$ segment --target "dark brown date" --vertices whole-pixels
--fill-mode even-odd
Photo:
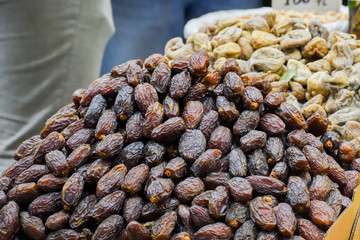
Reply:
[[[321,151],[316,148],[309,145],[306,145],[302,150],[305,156],[309,163],[310,168],[310,172],[313,174],[326,174],[329,170],[329,164],[327,159]]]
[[[229,172],[232,177],[245,177],[247,174],[247,162],[246,157],[242,150],[239,148],[235,148],[229,153],[228,157],[229,161]]]
[[[250,176],[246,177],[246,179],[251,185],[255,192],[262,194],[268,194],[276,196],[283,196],[287,192],[285,184],[281,181],[277,179],[271,177],[256,175],[252,175],[254,176]]]
[[[86,225],[91,219],[90,213],[97,202],[97,199],[95,195],[89,195],[82,199],[79,203],[75,208],[70,217],[69,222],[71,228],[77,229]]]
[[[111,193],[116,190],[120,189],[122,184],[124,181],[127,170],[126,166],[124,164],[120,164],[115,166],[107,173],[102,176],[99,180],[96,187],[96,196],[99,197],[103,197]]]
[[[211,134],[219,124],[219,115],[216,111],[212,110],[211,110],[205,114],[202,119],[199,125],[198,130],[200,130],[202,132],[206,139],[209,139]]]
[[[240,136],[240,137],[246,134],[250,131],[255,129],[258,125],[260,120],[260,115],[258,111],[254,111],[246,110],[242,112],[241,113],[239,117],[235,123],[233,127],[233,131],[236,136]]]
[[[20,220],[19,215],[20,209],[16,202],[12,201],[9,201],[0,211],[0,217],[1,221],[0,222],[0,238],[6,240],[12,240],[17,231],[20,225]]]
[[[260,129],[266,133],[267,134],[273,136],[280,136],[286,133],[286,128],[285,124],[277,115],[269,113],[266,113],[260,120],[259,125]]]
[[[219,73],[213,68],[210,66],[207,71],[206,75],[202,78],[201,83],[205,85],[207,87],[208,91],[212,91],[221,81],[221,77]]]
[[[39,143],[39,145],[35,151],[34,154],[34,159],[35,163],[39,163],[42,162],[45,155],[45,154],[54,150],[57,150],[63,147],[65,143],[65,139],[64,139],[63,135],[55,131],[51,133]]]
[[[292,105],[287,103],[281,103],[279,107],[276,109],[275,113],[284,121],[286,125],[289,130],[305,128],[306,124],[304,117],[298,109]]]
[[[106,136],[114,133],[117,127],[117,123],[116,114],[113,110],[109,109],[105,110],[104,110],[102,114],[97,123],[95,131],[95,135],[96,139],[101,140]]]
[[[20,175],[15,178],[14,183],[17,184],[32,182],[36,182],[39,179],[46,174],[48,174],[50,171],[48,167],[44,165],[41,165],[35,164],[30,167],[22,172]]]
[[[273,209],[275,213],[277,225],[277,229],[281,234],[282,235],[288,237],[292,237],[296,229],[296,223],[297,223],[295,215],[290,205],[286,203],[280,203],[275,207]]]
[[[172,232],[174,229],[176,224],[177,218],[176,212],[174,211],[168,211],[156,221],[154,223],[151,229],[152,235],[152,239],[155,240],[170,239]]]
[[[263,102],[263,98],[262,94],[259,89],[256,88],[252,86],[248,86],[246,87],[245,87],[241,95],[242,97],[242,102],[245,108],[251,110],[257,110],[259,107]]]
[[[149,166],[155,166],[161,163],[165,155],[166,149],[164,145],[152,141],[148,141],[150,142],[147,142],[144,148],[144,153],[145,163]]]
[[[231,149],[232,137],[231,131],[229,128],[222,126],[218,126],[211,134],[210,138],[207,145],[208,149],[217,149],[221,150],[222,154],[223,155],[227,154],[230,150]]]
[[[284,153],[284,145],[281,139],[277,137],[269,137],[266,142],[264,149],[264,152],[266,156],[267,160],[268,163],[271,164],[271,165],[281,161],[283,159]]]
[[[222,96],[218,96],[216,99],[216,106],[219,114],[225,121],[230,122],[234,122],[239,116],[239,112],[236,108],[235,104],[227,99],[226,97]]]
[[[196,230],[196,228],[192,220],[192,219],[189,206],[180,204],[177,209],[176,211],[177,215],[177,226],[181,232],[182,231],[187,232],[193,234]]]
[[[92,143],[95,136],[95,132],[93,129],[89,129],[85,128],[83,129],[81,129],[73,134],[67,141],[66,144],[67,148],[73,151],[81,145],[84,144],[90,144]]]
[[[28,208],[28,210],[31,215],[40,216],[47,216],[57,212],[61,210],[62,206],[61,201],[61,192],[52,192],[54,193],[43,194],[38,197],[33,201],[31,203]]]
[[[125,199],[123,209],[123,215],[124,219],[128,222],[135,221],[139,219],[141,215],[141,211],[144,204],[144,203],[141,197],[135,195],[135,196],[128,198]]]
[[[130,221],[132,222],[129,222],[126,228],[125,233],[128,240],[137,240],[141,239],[146,240],[150,240],[151,238],[151,234],[149,230],[143,225],[135,221]]]
[[[118,154],[121,150],[123,146],[124,142],[124,136],[120,133],[113,133],[115,134],[106,135],[108,136],[104,137],[96,147],[97,154],[102,158],[110,158]]]
[[[308,127],[308,131],[316,136],[319,136],[325,133],[327,129],[329,124],[327,119],[322,112],[318,110],[309,117],[306,121],[306,123]]]
[[[166,63],[160,63],[154,70],[151,77],[150,82],[151,85],[155,88],[157,92],[162,93],[166,93],[169,87],[171,78],[171,70]]]
[[[168,63],[168,62],[167,58],[164,58],[164,56],[160,54],[153,54],[146,58],[144,62],[144,67],[151,71],[155,69],[160,63]]]
[[[8,191],[7,196],[8,200],[17,202],[19,204],[24,204],[22,203],[28,204],[40,195],[40,192],[37,185],[35,183],[31,182],[32,183],[25,183],[16,185],[11,189]]]
[[[261,131],[255,130],[251,130],[245,135],[240,138],[240,146],[243,151],[247,152],[251,151],[264,147],[266,143],[266,133]]]
[[[193,164],[190,169],[193,174],[197,176],[204,176],[211,172],[215,171],[217,167],[218,163],[218,162],[221,157],[222,152],[218,149],[208,149],[197,158]]]
[[[59,178],[55,176],[52,174],[48,174],[43,176],[37,181],[37,187],[38,185],[39,189],[45,192],[53,192],[60,191],[67,180],[67,178],[65,177]]]
[[[297,223],[297,228],[299,233],[304,239],[309,240],[322,240],[324,237],[325,233],[321,230],[314,224],[310,221],[306,219],[299,219]]]
[[[211,194],[210,198],[209,199],[209,211],[210,215],[216,218],[220,218],[225,216],[227,212],[228,208],[229,194],[227,189],[223,186],[218,186]]]
[[[91,239],[108,240],[117,239],[117,238],[120,234],[123,228],[124,221],[122,216],[115,214],[108,217],[103,221],[101,222],[94,233],[94,234]]]
[[[151,138],[151,134],[154,128],[155,128],[161,124],[163,120],[164,112],[164,107],[158,102],[154,102],[156,103],[151,104],[148,108],[145,115],[145,119],[143,123],[142,132],[143,135],[148,138]]]
[[[49,216],[46,221],[45,224],[46,228],[47,228],[51,230],[56,230],[64,228],[68,222],[70,218],[70,214],[63,210]]]
[[[45,161],[46,165],[53,173],[56,177],[66,177],[68,174],[68,164],[66,158],[66,157],[62,152],[58,150],[55,150],[50,152],[45,155]]]
[[[169,96],[168,95],[164,98],[163,103],[164,108],[165,112],[164,113],[166,118],[169,119],[174,117],[178,117],[180,114],[180,108],[179,103],[178,101],[173,99]]]
[[[243,240],[255,240],[258,234],[258,231],[255,224],[252,220],[247,220],[239,227],[235,234],[234,239]]]
[[[166,164],[166,166],[164,171],[164,175],[173,179],[179,179],[184,177],[188,172],[188,168],[186,163],[185,160],[179,157],[177,157],[172,159]]]
[[[77,204],[81,198],[85,182],[85,181],[84,177],[80,174],[79,173],[75,173],[67,180],[62,189],[62,198],[61,198],[64,209],[67,210],[73,209]]]
[[[233,202],[230,207],[226,214],[225,218],[225,222],[231,227],[236,229],[240,227],[246,220],[249,216],[249,212],[248,207],[244,204],[237,202]]]
[[[12,179],[6,176],[2,176],[4,177],[0,177],[0,191],[2,191],[6,192],[13,186],[13,182]]]
[[[205,150],[206,148],[206,139],[200,130],[187,130],[181,137],[179,141],[179,145],[178,148],[180,156],[190,163],[194,162]]]
[[[198,230],[194,235],[194,240],[198,240],[217,239],[224,239],[228,240],[232,239],[234,235],[233,234],[231,228],[226,225],[223,223],[213,223],[215,224],[210,224],[203,227]]]
[[[93,183],[98,182],[98,180],[110,170],[112,162],[108,160],[104,159],[99,159],[95,161],[94,161],[87,170],[85,176],[85,181],[89,183]]]
[[[203,192],[205,188],[203,181],[199,178],[192,177],[188,177],[182,181],[177,184],[173,192],[177,199],[182,202],[188,202],[190,201],[196,196]]]
[[[123,183],[121,187],[122,190],[131,195],[133,195],[141,190],[142,186],[145,182],[148,176],[149,171],[149,167],[145,164],[141,164],[131,169],[130,170],[126,175]]]
[[[282,103],[286,101],[286,98],[285,93],[281,92],[272,92],[268,94],[267,94],[264,100],[264,104],[267,108],[272,109],[274,109],[278,107]]]
[[[115,162],[115,164],[119,164],[122,163],[129,169],[130,169],[138,164],[143,160],[144,156],[144,143],[140,141],[135,142],[131,143],[122,149]]]
[[[117,117],[120,121],[126,121],[134,112],[134,90],[131,86],[127,85],[124,85],[123,87],[119,89],[117,96],[114,103],[112,107],[112,109],[115,113]]]
[[[343,162],[348,163],[355,159],[355,147],[353,143],[348,141],[344,141],[339,145],[337,157],[339,160],[339,161]]]
[[[177,74],[172,77],[169,89],[169,93],[171,97],[178,100],[184,97],[188,91],[191,85],[191,81],[192,81],[190,73],[188,71],[184,71],[182,72]]]
[[[252,199],[253,191],[253,189],[249,181],[243,178],[239,177],[235,177],[231,179],[226,183],[226,186],[228,189],[230,193],[236,200],[241,202],[245,202],[251,199]]]
[[[329,164],[329,170],[328,175],[330,179],[338,184],[343,187],[344,186],[347,184],[347,179],[345,170],[336,162],[337,161],[330,156],[328,155],[326,156]]]
[[[186,122],[180,117],[174,117],[169,119],[162,124],[159,125],[152,130],[151,137],[154,141],[159,142],[169,142],[178,139],[186,130],[186,125],[185,127]]]
[[[159,178],[150,183],[147,189],[146,193],[147,197],[151,202],[156,203],[163,201],[165,199],[169,198],[173,190],[175,185],[171,179]]]
[[[214,189],[219,186],[226,186],[227,181],[230,180],[231,177],[229,173],[225,172],[212,172],[205,177],[204,181],[207,189]]]
[[[159,101],[157,93],[154,87],[151,85],[147,83],[143,83],[145,84],[140,84],[135,87],[134,92],[134,98],[136,103],[138,107],[142,113],[145,113],[150,105],[154,103]]]
[[[140,112],[136,112],[129,118],[126,124],[126,142],[130,143],[133,142],[137,141],[141,138],[142,134],[142,128],[144,119]]]
[[[194,205],[189,208],[192,221],[198,229],[206,225],[210,224],[215,223],[215,219],[211,216],[208,208],[203,207],[195,205]]]
[[[224,96],[228,98],[229,99],[235,99],[241,97],[242,93],[243,95],[244,88],[244,84],[242,80],[239,75],[238,75],[234,72],[228,72],[225,76],[223,80],[224,88]]]
[[[348,197],[351,197],[353,193],[356,188],[356,187],[360,185],[360,173],[354,170],[350,170],[352,171],[347,171],[345,172],[347,180],[347,183],[344,189],[342,189],[343,194]]]
[[[84,123],[86,127],[90,128],[94,128],[96,125],[99,119],[102,114],[102,112],[106,109],[107,105],[105,98],[100,94],[96,94],[98,95],[94,96],[84,117]]]
[[[210,58],[208,54],[204,49],[199,49],[201,50],[198,50],[191,55],[188,66],[190,73],[196,76],[204,76],[210,63]]]
[[[103,221],[105,219],[113,214],[114,214],[118,213],[121,209],[123,205],[126,196],[124,192],[122,191],[116,191],[100,199],[93,207],[90,211],[89,215],[94,219],[99,222]]]
[[[182,117],[185,122],[186,128],[189,129],[196,129],[199,124],[203,115],[204,110],[203,107],[202,103],[199,101],[188,101],[185,106],[184,108],[183,115]]]
[[[251,220],[252,219],[258,227],[266,231],[271,231],[275,229],[277,222],[277,220],[273,209],[268,205],[266,203],[261,197],[258,197],[250,201],[249,207]]]
[[[268,163],[264,154],[262,150],[261,149],[257,149],[249,154],[248,157],[248,161],[247,165],[250,175],[261,175],[265,176],[269,175],[269,168]]]
[[[334,223],[335,219],[335,214],[333,208],[325,202],[323,201],[316,200],[312,200],[310,206],[310,208],[309,215],[313,223],[314,223],[321,228],[326,229],[328,228]]]
[[[301,213],[309,209],[310,205],[310,193],[307,186],[306,185],[300,177],[296,177],[292,176],[288,178],[287,193],[286,198],[288,202],[292,207],[295,211]]]
[[[34,164],[34,158],[31,156],[29,156],[24,158],[19,160],[20,161],[15,162],[5,171],[4,176],[9,177],[7,178],[11,179],[11,184],[16,177],[17,177],[24,171]]]
[[[291,169],[292,171],[297,172],[307,171],[310,170],[310,166],[308,161],[307,159],[300,149],[296,147],[290,147],[286,150],[285,155],[285,156],[287,163]]]

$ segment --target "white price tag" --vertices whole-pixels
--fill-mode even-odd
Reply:
[[[281,10],[285,10],[306,11],[310,11],[308,12],[316,11],[322,13],[330,11],[334,11],[338,12],[343,1],[339,0],[272,0],[272,6],[274,9]]]

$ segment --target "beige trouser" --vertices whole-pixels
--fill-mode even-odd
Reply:
[[[46,119],[64,105],[72,101],[71,96],[74,90],[86,86],[98,77],[101,65],[104,49],[114,30],[110,0],[37,0],[33,1],[25,0],[0,0],[0,173],[13,162],[10,157],[18,145],[24,140],[39,133],[43,127]]]

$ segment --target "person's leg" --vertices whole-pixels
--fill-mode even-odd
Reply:
[[[85,87],[98,77],[104,48],[112,32],[111,6],[109,0],[99,0],[86,1],[76,0],[72,1],[60,0],[55,1],[47,0],[30,1],[26,0],[0,0],[0,121],[0,169],[8,166],[13,152],[22,141],[33,135],[39,134],[45,123],[46,119],[62,106],[71,102],[71,94],[76,88]]]
[[[184,21],[184,12],[185,0],[156,0],[152,1],[144,0],[113,0],[112,3],[114,19],[116,31],[106,48],[102,67],[102,74],[109,72],[114,66],[131,59],[143,59],[154,53],[163,53],[166,42],[170,39],[177,36],[182,36]]]

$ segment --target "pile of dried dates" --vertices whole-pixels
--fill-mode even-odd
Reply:
[[[287,103],[284,92],[272,92],[270,82],[265,78],[241,78],[242,73],[237,61],[233,59],[227,59],[219,71],[209,68],[210,58],[206,50],[198,50],[192,54],[189,61],[171,61],[159,54],[155,54],[143,61],[133,60],[114,67],[110,73],[96,80],[85,89],[76,90],[73,94],[73,103],[62,108],[49,119],[41,133],[23,142],[12,156],[18,161],[0,177],[0,239],[90,239],[153,240],[266,239],[300,239],[313,240],[322,239],[325,233],[344,209],[351,204],[351,198],[354,190],[360,182],[360,159],[355,158],[355,147],[352,142],[341,139],[338,133],[328,130],[328,119],[322,111],[316,111],[305,119],[297,108]]]

